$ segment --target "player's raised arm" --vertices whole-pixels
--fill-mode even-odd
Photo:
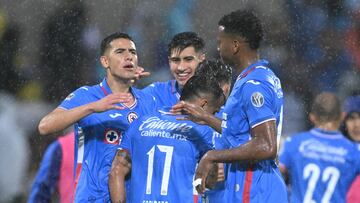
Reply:
[[[124,107],[116,105],[118,103],[126,103],[131,97],[129,93],[113,93],[115,94],[110,94],[100,100],[87,104],[68,110],[61,108],[57,108],[51,112],[43,118],[41,120],[39,124],[38,129],[41,135],[45,135],[61,131],[88,115],[92,113],[98,112],[102,112],[111,109],[123,109]]]
[[[221,133],[221,120],[212,114],[207,112],[203,110],[203,108],[195,104],[190,103],[185,101],[180,101],[180,102],[174,105],[170,111],[171,113],[176,114],[183,114],[187,116],[183,117],[179,117],[179,121],[181,119],[186,119],[191,120],[199,124],[203,124],[208,125],[218,132]]]

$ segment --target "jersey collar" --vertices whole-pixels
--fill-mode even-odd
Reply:
[[[343,138],[343,136],[340,131],[329,131],[322,129],[318,128],[314,128],[312,129],[311,130],[312,134],[314,134],[316,136],[325,138],[336,139]]]
[[[103,80],[99,85],[101,89],[105,96],[112,93],[112,92],[107,82],[106,78],[103,79]]]
[[[250,65],[242,71],[238,77],[237,76],[237,80],[239,80],[245,77],[257,67],[260,66],[264,67],[268,67],[269,62],[267,60],[261,59],[259,60],[254,63]]]
[[[175,94],[176,95],[179,100],[180,98],[181,90],[177,81],[175,80],[171,80],[171,90],[172,94]]]
[[[106,78],[104,78],[102,82],[99,85],[102,91],[105,95],[105,96],[112,93],[112,92],[107,82]],[[139,95],[137,91],[134,91],[133,87],[130,87],[130,91],[134,96],[135,98],[139,98]]]
[[[174,114],[170,113],[170,111],[172,107],[168,106],[164,106],[166,107],[163,107],[159,109],[158,110],[159,113],[163,115],[172,115]]]

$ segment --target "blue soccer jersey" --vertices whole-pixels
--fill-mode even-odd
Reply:
[[[218,181],[214,188],[205,192],[206,199],[208,203],[213,203],[226,202],[226,198],[224,196],[225,182],[223,181],[219,182]],[[212,142],[216,150],[217,149],[224,149],[224,145],[222,143],[221,134],[215,131],[213,131],[213,133]],[[221,107],[220,111],[215,115],[216,117],[221,118],[224,108],[225,107]],[[224,170],[225,172],[227,168],[227,164],[224,164]]]
[[[290,182],[290,201],[295,203],[298,202],[334,202],[339,203],[346,202],[346,194],[352,182],[360,171],[360,153],[359,146],[351,142],[347,139],[338,131],[326,131],[313,127],[310,131],[297,134],[287,138],[280,153],[280,163],[288,170]]]
[[[235,148],[247,142],[251,139],[251,129],[265,122],[273,120],[276,121],[278,141],[280,140],[283,112],[283,93],[281,87],[280,81],[272,71],[268,68],[269,64],[266,60],[260,60],[245,69],[238,77],[235,83],[232,91],[225,105],[222,124],[222,142],[225,148]],[[264,160],[252,165],[244,163],[230,163],[226,173],[225,192],[225,196],[228,202],[287,202],[286,192],[286,188],[277,166],[274,160]]]
[[[124,149],[128,150],[132,158],[131,183],[131,194],[127,200],[131,202],[162,202],[166,203],[177,202],[194,202],[193,195],[193,186],[192,184],[197,163],[205,152],[213,148],[211,142],[212,130],[207,126],[196,124],[190,121],[184,121],[176,120],[175,116],[169,115],[163,111],[152,115],[144,116],[135,121],[126,132],[120,145]]]
[[[155,102],[158,108],[162,108],[166,106],[172,106],[179,102],[180,96],[180,90],[176,80],[170,80],[166,82],[157,82],[153,83],[141,90],[145,93],[152,95],[155,98]]]
[[[135,103],[130,107],[120,110],[111,110],[100,113],[94,113],[87,116],[78,121],[75,125],[76,142],[75,143],[75,162],[76,166],[75,177],[75,202],[109,202],[108,175],[110,171],[112,161],[117,147],[122,138],[123,132],[128,128],[130,123],[138,117],[151,112],[154,105],[154,100],[152,96],[143,93],[135,88],[130,88],[135,98]],[[97,101],[101,99],[112,92],[105,79],[100,84],[93,86],[85,86],[78,89],[72,93],[63,101],[59,107],[68,110],[93,102]]]

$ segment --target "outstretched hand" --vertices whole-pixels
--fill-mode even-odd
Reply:
[[[195,104],[189,103],[185,101],[181,101],[174,105],[170,111],[172,114],[177,115],[186,115],[183,117],[176,118],[179,120],[190,120],[199,124],[206,124],[204,118],[207,113],[202,107]]]
[[[117,105],[117,104],[122,103],[127,103],[131,101],[132,99],[132,95],[129,93],[113,93],[111,94],[110,94],[100,100],[97,101],[90,104],[91,105],[91,109],[95,112],[103,112],[112,109],[116,109],[121,110],[127,107]]]
[[[135,84],[133,83],[135,83],[142,78],[150,76],[151,73],[150,72],[146,72],[143,67],[139,66],[138,66],[136,70],[134,79],[130,81],[132,82],[131,83]]]

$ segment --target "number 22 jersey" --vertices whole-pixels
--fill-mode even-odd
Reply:
[[[334,202],[338,203],[345,202],[346,194],[352,182],[360,171],[360,155],[359,146],[351,142],[338,131],[326,131],[318,128],[314,128],[309,131],[297,134],[287,138],[280,153],[280,164],[288,170],[291,188],[290,202]]]

